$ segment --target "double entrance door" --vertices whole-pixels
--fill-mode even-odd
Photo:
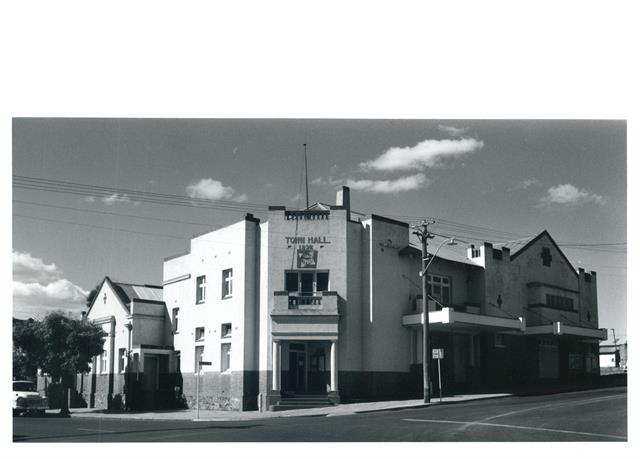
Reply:
[[[325,363],[325,343],[321,342],[290,342],[288,345],[288,370],[283,372],[283,388],[286,392],[297,393],[327,393],[328,374]]]

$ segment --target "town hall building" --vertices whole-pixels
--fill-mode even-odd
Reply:
[[[201,408],[243,410],[281,409],[291,402],[335,404],[359,400],[418,398],[422,395],[422,362],[427,361],[436,375],[436,361],[422,355],[422,324],[425,303],[420,290],[421,251],[411,244],[409,224],[378,215],[362,215],[351,210],[349,189],[343,186],[334,205],[316,204],[302,211],[272,205],[264,222],[250,214],[235,224],[193,237],[186,253],[164,259],[162,287],[121,285],[124,296],[107,277],[86,317],[103,325],[109,336],[105,345],[106,363],[95,362],[92,373],[117,375],[100,386],[110,393],[99,397],[94,389],[93,403],[116,399],[123,387],[117,383],[120,374],[135,375],[138,399],[149,391],[179,398],[185,406],[194,407],[198,388]],[[598,329],[597,273],[575,268],[546,230],[526,240],[494,246],[489,243],[467,247],[465,254],[451,251],[434,259],[428,270],[429,296],[427,300],[432,348],[444,349],[441,371],[446,393],[506,390],[553,381],[581,380],[599,373],[598,346],[607,337],[606,329]],[[146,406],[160,406],[148,394]]]

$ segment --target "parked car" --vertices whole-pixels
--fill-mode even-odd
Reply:
[[[46,409],[48,408],[48,401],[47,397],[41,396],[37,391],[35,384],[30,381],[13,381],[13,416],[19,415],[22,413],[33,413],[44,414]]]

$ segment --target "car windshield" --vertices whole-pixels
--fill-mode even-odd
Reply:
[[[26,381],[22,381],[20,382],[14,382],[13,385],[13,390],[16,391],[29,391],[31,392],[35,391],[34,383]]]

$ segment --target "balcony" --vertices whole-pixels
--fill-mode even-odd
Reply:
[[[274,291],[273,308],[270,314],[272,320],[271,325],[271,333],[274,339],[291,340],[334,340],[338,338],[338,324],[339,320],[338,307],[338,296],[336,291],[328,291],[315,295],[300,295],[296,293],[284,291]]]
[[[274,291],[274,305],[272,315],[337,315],[338,311],[337,292],[333,291],[318,292],[316,295],[302,295],[295,293],[284,291]]]

